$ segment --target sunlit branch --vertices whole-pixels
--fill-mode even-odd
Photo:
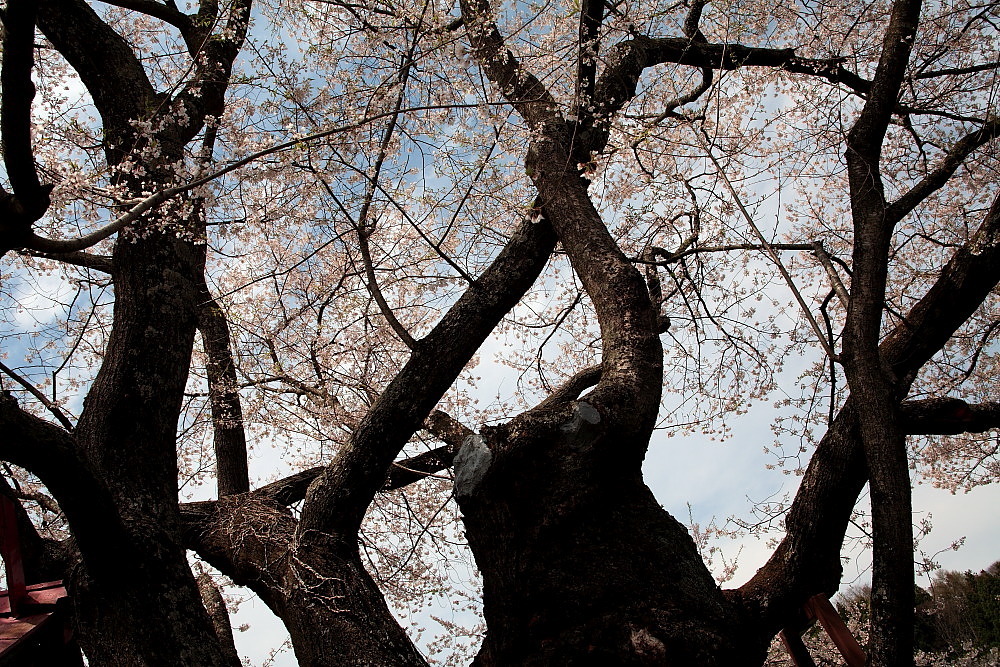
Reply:
[[[558,387],[537,405],[535,409],[544,409],[558,406],[577,399],[583,391],[594,386],[601,380],[601,365],[596,365],[579,371]]]
[[[826,251],[821,241],[817,241],[812,244],[813,253],[824,269],[827,273],[833,289],[841,303],[846,308],[849,304],[850,299],[848,292],[834,266],[830,256]]]
[[[444,411],[436,409],[432,411],[423,424],[424,428],[457,452],[466,439],[474,434],[471,429]]]
[[[13,486],[8,485],[6,479],[0,476],[0,492],[13,498],[30,501],[35,503],[44,510],[54,514],[60,514],[61,510],[56,502],[51,496],[39,491],[32,492],[24,490],[17,480],[9,464],[4,462],[3,467],[7,475],[13,483]]]

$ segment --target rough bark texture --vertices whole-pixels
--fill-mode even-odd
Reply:
[[[290,633],[297,660],[302,665],[422,665],[426,663],[390,612],[379,589],[364,569],[356,544],[328,544],[318,533],[319,549],[313,539],[303,545],[295,536],[297,522],[283,505],[261,492],[231,496],[219,501],[186,505],[184,509],[187,542],[200,556],[241,585],[251,588],[284,623]]]
[[[592,300],[601,327],[602,363],[597,387],[581,401],[555,406],[551,401],[501,427],[467,438],[456,460],[455,487],[471,545],[484,579],[484,609],[489,631],[476,663],[487,665],[610,664],[752,664],[762,661],[764,644],[732,630],[738,618],[706,569],[685,529],[658,505],[641,480],[641,465],[658,409],[663,372],[658,319],[644,281],[610,237],[591,200],[576,165],[604,147],[606,133],[576,133],[553,110],[544,88],[504,47],[487,1],[461,3],[470,40],[486,73],[539,136],[530,147],[526,167],[577,275]],[[593,71],[579,67],[581,91],[594,89]],[[594,15],[586,15],[580,30],[595,34]],[[634,87],[617,98],[621,105],[634,94]],[[584,128],[594,125],[592,117],[580,121]],[[599,93],[608,87],[603,81],[595,83]]]
[[[150,214],[123,230],[114,246],[114,321],[104,358],[71,439],[58,445],[61,459],[52,464],[86,476],[95,493],[85,499],[72,484],[63,484],[56,470],[44,480],[65,510],[81,553],[67,582],[72,594],[78,635],[92,665],[231,665],[221,649],[181,544],[177,489],[176,431],[198,315],[205,260],[203,221],[199,213],[184,213],[183,201]],[[48,0],[39,4],[38,26],[75,69],[90,92],[104,123],[106,160],[114,167],[148,142],[156,141],[160,148],[155,158],[142,158],[143,176],[124,171],[114,179],[137,197],[146,189],[173,182],[171,164],[183,158],[183,146],[198,132],[207,114],[221,111],[230,66],[245,33],[248,3],[238,3],[228,23],[229,37],[202,51],[192,86],[179,91],[173,103],[184,105],[188,115],[179,120],[166,119],[152,137],[141,136],[135,122],[169,110],[168,98],[155,92],[132,48],[84,3],[77,0]]]
[[[115,248],[116,280],[115,321],[103,363],[74,433],[81,452],[101,480],[106,480],[116,515],[131,548],[126,554],[90,551],[85,554],[86,567],[77,568],[69,581],[82,642],[92,665],[226,664],[178,538],[176,431],[197,318],[198,286],[204,263],[204,249],[169,232],[125,237]],[[149,610],[159,610],[163,621],[151,625],[134,621],[149,615]],[[107,566],[90,567],[94,561],[108,560]],[[154,356],[144,350],[158,350]]]
[[[407,483],[420,476],[409,471],[393,472],[393,460],[488,334],[531,285],[543,267],[556,241],[550,226],[524,223],[494,262],[423,340],[417,342],[410,359],[356,430],[350,443],[328,468],[301,474],[283,483],[214,503],[186,508],[187,539],[200,555],[233,579],[254,589],[283,620],[291,635],[298,661],[304,665],[424,665],[424,660],[392,616],[379,589],[363,567],[357,544],[357,531],[364,512],[375,492]],[[443,451],[404,463],[405,468],[436,470],[449,462]],[[463,428],[437,413],[427,423],[453,441]],[[308,484],[300,521],[296,522],[281,505],[299,500]]]
[[[878,66],[866,104],[847,137],[847,160],[854,231],[853,270],[842,354],[844,369],[852,394],[857,398],[859,431],[867,460],[872,508],[873,564],[870,660],[873,665],[900,666],[913,663],[913,628],[914,590],[911,491],[906,440],[899,426],[900,383],[882,356],[879,346],[894,221],[887,220],[884,187],[880,174],[881,148],[909,60],[920,11],[920,0],[898,0],[893,4]]]
[[[586,398],[559,408],[532,413],[468,439],[456,462],[456,495],[464,514],[468,537],[484,579],[484,612],[489,629],[476,663],[482,665],[726,665],[761,664],[765,646],[737,628],[739,619],[705,567],[686,529],[662,509],[643,482],[634,460],[616,455],[622,449],[641,449],[646,443],[627,441]]]
[[[199,298],[198,326],[208,360],[206,370],[211,405],[216,465],[217,488],[219,497],[245,492],[250,490],[247,454],[247,446],[235,364],[232,356],[230,332],[226,317],[204,283]]]
[[[231,667],[242,667],[242,662],[239,657],[234,640],[227,606],[220,590],[214,583],[210,574],[203,572],[196,578],[203,602],[210,617],[223,651]]]

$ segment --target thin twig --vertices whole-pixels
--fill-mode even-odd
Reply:
[[[716,158],[711,148],[708,136],[703,128],[691,127],[706,154],[714,166],[733,197],[738,208],[764,249],[766,253],[774,263],[785,280],[824,350],[831,360],[837,360],[837,355],[826,339],[821,329],[788,271],[784,266],[775,248],[766,238],[759,229],[723,168]]]

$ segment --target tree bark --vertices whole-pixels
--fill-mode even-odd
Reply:
[[[854,232],[853,271],[847,317],[844,329],[842,361],[851,392],[857,399],[858,424],[867,462],[872,506],[873,566],[870,662],[877,666],[913,665],[913,633],[914,591],[911,489],[905,437],[899,425],[899,402],[905,394],[898,379],[884,359],[879,346],[889,267],[889,254],[895,221],[887,219],[887,207],[880,167],[882,145],[908,63],[921,8],[921,0],[896,0],[892,7],[879,62],[867,101],[848,136],[846,154]]]
[[[214,627],[223,651],[231,667],[242,667],[242,662],[239,657],[235,644],[228,609],[221,591],[214,583],[211,576],[205,572],[201,572],[196,578],[202,599]]]
[[[484,580],[484,613],[489,630],[474,664],[483,666],[576,664],[583,665],[760,665],[766,647],[742,627],[733,607],[722,595],[685,528],[662,509],[643,482],[636,460],[624,452],[644,449],[646,442],[628,442],[586,398],[554,408],[528,413],[503,426],[483,429],[482,436],[470,436],[456,460],[456,496],[462,510],[468,538]]]
[[[231,338],[228,322],[225,315],[203,281],[198,302],[198,325],[207,359],[206,370],[212,418],[216,464],[217,491],[219,498],[250,490],[247,454],[247,445],[236,369],[231,350]]]
[[[92,665],[229,665],[203,604],[181,543],[177,488],[176,431],[197,322],[205,262],[204,222],[197,209],[180,199],[124,228],[114,246],[114,320],[102,366],[85,401],[72,445],[109,500],[91,519],[115,527],[110,541],[80,542],[82,560],[69,579],[79,639]],[[154,90],[131,46],[80,0],[46,0],[39,4],[38,25],[81,77],[102,117],[107,161],[114,168],[132,156],[144,169],[117,173],[112,179],[140,198],[148,188],[163,188],[176,180],[172,165],[184,158],[184,146],[200,130],[207,114],[220,112],[232,62],[245,34],[248,2],[237,2],[223,27],[229,32],[200,51],[194,77],[173,99]],[[88,527],[70,514],[69,503],[60,498],[75,536],[86,537]],[[151,136],[144,136],[136,123],[160,113]],[[135,152],[155,141],[159,147],[152,158]],[[201,11],[218,11],[218,6],[206,2]],[[182,106],[185,114],[170,115]]]

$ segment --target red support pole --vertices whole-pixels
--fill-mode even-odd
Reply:
[[[806,613],[820,621],[822,625],[842,655],[848,667],[865,667],[867,656],[827,597],[821,594],[813,597],[806,603]]]

